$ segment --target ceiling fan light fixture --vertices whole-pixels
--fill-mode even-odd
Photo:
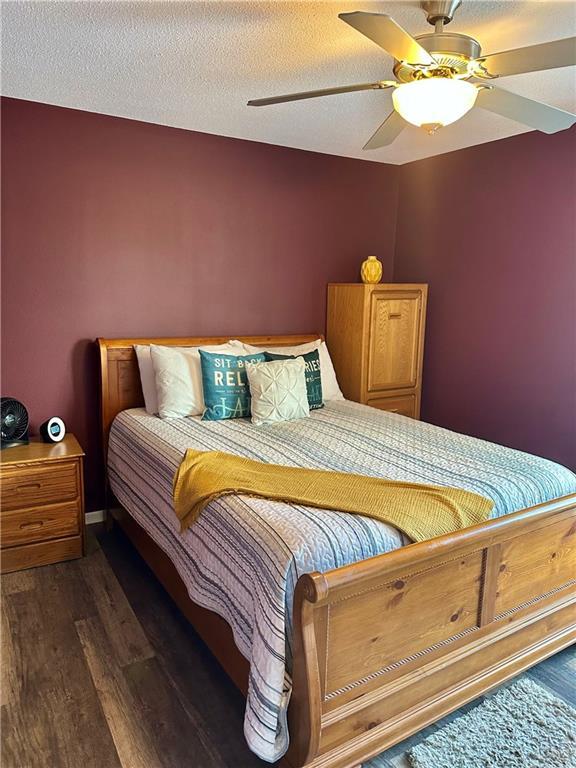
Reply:
[[[364,146],[367,151],[391,145],[408,123],[421,127],[429,133],[459,120],[477,103],[483,109],[546,133],[555,133],[576,124],[576,115],[482,82],[496,78],[576,65],[576,36],[485,55],[478,40],[459,32],[445,32],[443,27],[451,20],[462,0],[422,0],[421,4],[427,13],[428,20],[435,28],[434,32],[413,37],[387,14],[361,11],[341,13],[339,18],[391,55],[395,61],[393,69],[396,81],[389,80],[333,87],[250,100],[248,106],[263,106],[369,90],[392,89],[394,108]]]
[[[408,122],[418,127],[446,126],[460,119],[474,106],[478,93],[477,87],[466,80],[443,77],[428,77],[400,85],[394,90],[392,95],[394,107],[399,114]]]

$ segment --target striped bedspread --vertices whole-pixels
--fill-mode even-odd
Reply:
[[[288,747],[286,712],[290,693],[292,603],[295,585],[300,575],[314,570],[325,571],[398,548],[405,543],[397,530],[379,521],[365,517],[242,496],[226,496],[209,504],[196,523],[182,534],[172,506],[172,479],[187,448],[224,451],[277,464],[352,472],[397,480],[462,487],[493,499],[496,517],[576,491],[576,475],[553,462],[417,421],[347,401],[335,401],[302,420],[256,427],[247,420],[203,422],[198,418],[163,421],[138,408],[121,413],[113,423],[110,438],[108,464],[111,487],[122,505],[170,556],[194,601],[216,612],[230,624],[239,650],[251,663],[244,731],[249,747],[265,761],[278,760]]]

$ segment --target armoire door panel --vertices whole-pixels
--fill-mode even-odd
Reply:
[[[417,385],[418,372],[421,300],[421,292],[396,294],[374,291],[371,297],[371,311],[368,384],[368,391],[373,392],[389,389],[411,388]]]

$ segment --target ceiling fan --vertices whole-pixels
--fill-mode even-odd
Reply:
[[[370,39],[395,58],[394,73],[396,80],[386,80],[291,94],[248,101],[248,106],[261,106],[350,92],[393,88],[392,98],[394,109],[365,145],[363,149],[374,149],[391,144],[404,128],[407,122],[425,129],[430,133],[461,118],[475,105],[547,133],[561,131],[576,123],[576,115],[496,87],[492,83],[498,77],[576,65],[576,37],[569,38],[482,56],[480,43],[468,35],[444,32],[444,26],[451,21],[462,0],[424,0],[421,4],[435,32],[412,37],[388,15],[360,11],[339,14],[339,18]]]

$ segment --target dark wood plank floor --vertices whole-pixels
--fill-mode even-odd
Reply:
[[[91,526],[89,554],[81,560],[7,575],[2,578],[2,768],[261,768],[266,765],[246,749],[242,729],[244,701],[122,533]],[[569,648],[526,674],[576,706],[576,652]],[[377,760],[378,768],[405,768],[405,750],[462,710],[387,752]]]

